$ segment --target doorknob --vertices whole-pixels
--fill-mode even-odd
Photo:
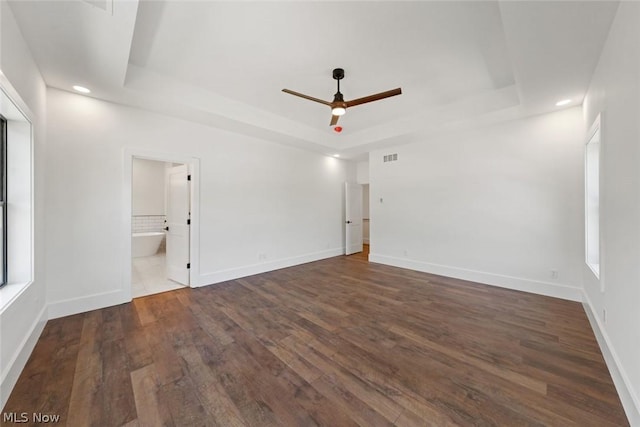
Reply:
[[[348,224],[352,223],[352,221],[348,220],[345,222]]]
[[[164,228],[164,230],[169,231],[169,227],[168,226]]]

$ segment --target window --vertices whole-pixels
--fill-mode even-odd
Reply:
[[[7,283],[7,254],[7,202],[6,198],[7,192],[7,123],[4,117],[0,115],[0,224],[1,232],[0,232],[2,241],[0,245],[0,259],[2,263],[0,282],[0,287]]]
[[[585,153],[585,231],[586,263],[598,278],[600,278],[600,206],[599,202],[600,188],[600,161],[601,143],[600,116],[599,114],[589,132]]]
[[[33,281],[34,264],[33,237],[34,220],[33,211],[33,144],[33,124],[24,112],[29,108],[16,96],[17,102],[8,96],[6,91],[16,93],[13,88],[5,82],[0,72],[0,264],[0,311],[9,304],[18,293]]]

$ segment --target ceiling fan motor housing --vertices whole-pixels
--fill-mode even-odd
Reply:
[[[344,69],[340,68],[333,69],[333,77],[337,82],[338,86],[337,91],[334,95],[333,101],[331,105],[332,109],[339,108],[343,110],[338,114],[340,115],[344,114],[344,110],[347,106],[344,100],[343,94],[340,91],[340,80],[344,78]],[[335,116],[336,111],[334,111]]]

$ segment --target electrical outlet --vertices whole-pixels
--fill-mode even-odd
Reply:
[[[258,259],[261,260],[265,260],[266,258],[266,254],[261,252],[259,253],[258,254]]]
[[[558,277],[558,271],[554,269],[552,270],[551,271],[551,278],[553,279],[557,279]]]
[[[406,258],[408,255],[408,250],[405,249],[403,252],[403,254]]]

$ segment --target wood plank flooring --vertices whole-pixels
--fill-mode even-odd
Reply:
[[[75,426],[456,426],[624,426],[628,423],[581,304],[370,263],[361,255],[334,258],[197,289],[183,289],[138,299],[132,303],[49,321],[3,412],[59,414],[62,425]]]

